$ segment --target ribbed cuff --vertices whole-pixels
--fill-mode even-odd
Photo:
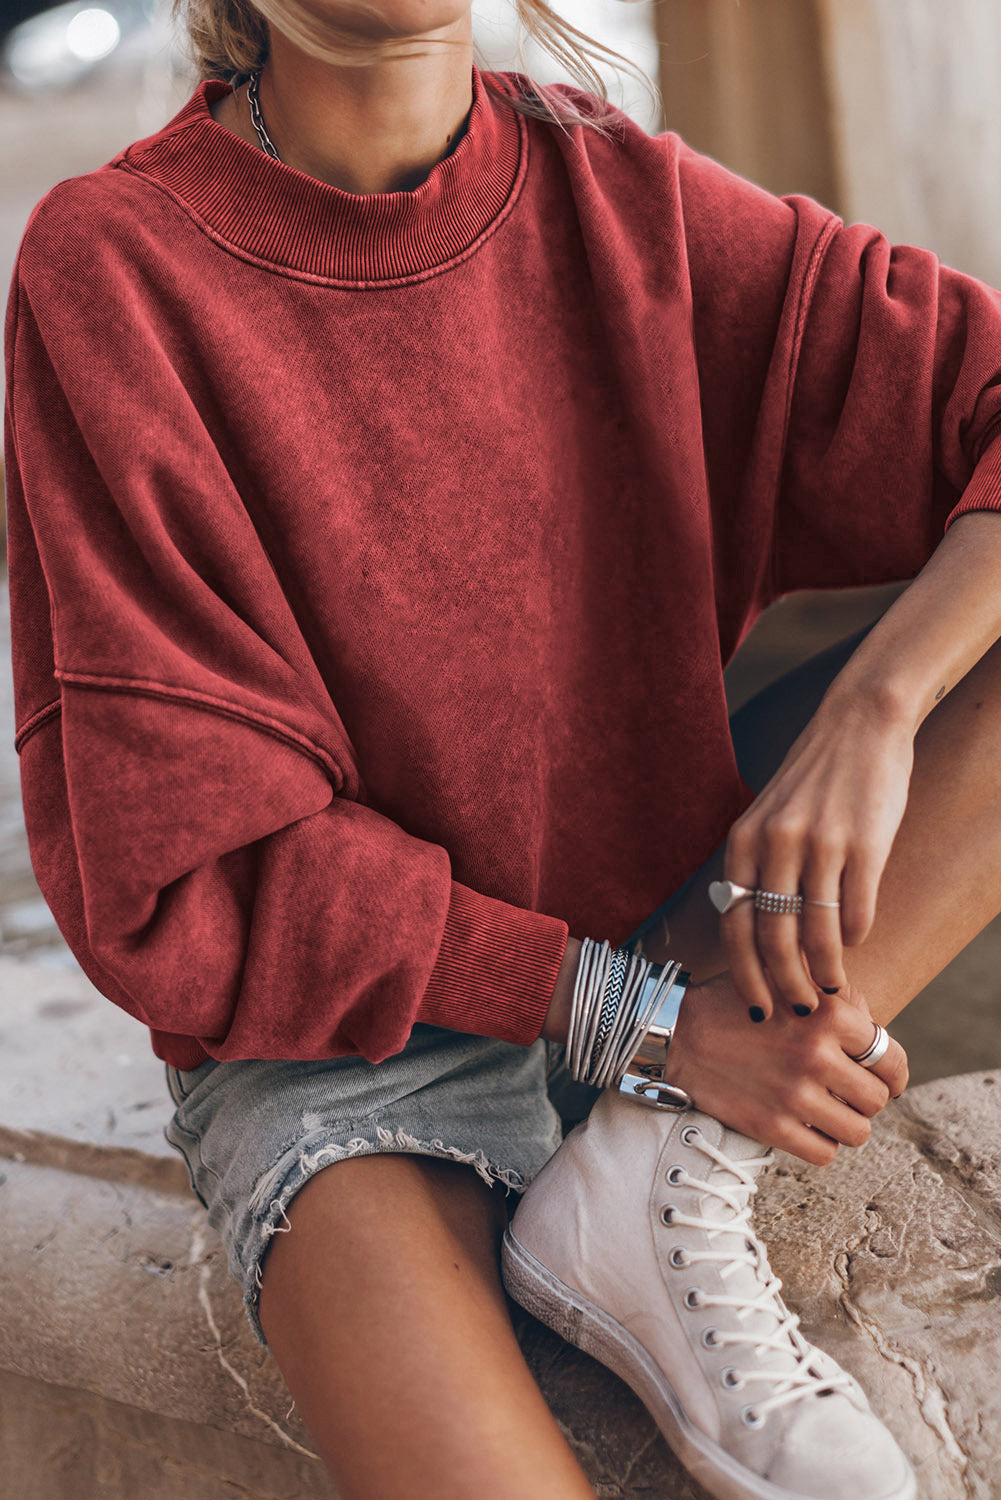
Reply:
[[[518,908],[453,882],[450,906],[440,949],[415,1021],[526,1045],[538,1038],[552,998],[568,939],[568,923],[556,918]]]
[[[945,531],[959,515],[980,510],[1001,510],[1001,433],[999,433],[982,453],[970,481],[959,502],[946,519]]]

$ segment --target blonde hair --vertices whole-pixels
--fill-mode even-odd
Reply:
[[[190,54],[200,80],[219,77],[236,88],[265,63],[269,48],[269,23],[282,31],[291,41],[312,56],[341,65],[363,66],[385,52],[385,45],[377,47],[314,17],[302,0],[173,0],[173,16],[181,19],[188,36]],[[562,64],[580,89],[598,98],[598,109],[589,101],[582,110],[562,91],[528,81],[533,92],[514,96],[493,83],[484,69],[484,85],[491,94],[516,112],[565,127],[586,126],[607,137],[620,111],[609,102],[605,81],[587,58],[613,59],[631,69],[650,92],[658,111],[661,104],[660,90],[641,67],[582,32],[556,14],[544,0],[513,0],[522,30],[518,43],[519,60],[523,63],[522,40],[525,33]],[[355,0],[357,9],[379,14],[378,5],[369,0]],[[428,44],[440,46],[463,45],[444,38],[426,38]],[[407,57],[427,55],[425,50],[394,54]]]

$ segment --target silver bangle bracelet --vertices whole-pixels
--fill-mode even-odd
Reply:
[[[619,1091],[656,1108],[682,1112],[693,1107],[693,1101],[686,1091],[665,1081],[663,1075],[667,1052],[691,977],[689,973],[679,968],[666,995],[662,996],[655,1016],[635,1051],[631,1065],[619,1082]]]
[[[568,1071],[575,1080],[599,1088],[615,1088],[656,1107],[678,1109],[692,1106],[688,1094],[662,1081],[666,1052],[690,978],[677,961],[660,965],[647,960],[639,953],[586,939],[582,943],[575,981],[566,1049]]]

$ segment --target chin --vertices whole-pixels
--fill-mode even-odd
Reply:
[[[443,29],[455,27],[464,21],[469,26],[472,0],[271,0],[264,5],[257,0],[257,9],[280,25],[282,20],[311,22],[328,25],[360,37],[380,39],[426,35]]]

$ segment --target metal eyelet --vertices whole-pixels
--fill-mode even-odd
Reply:
[[[690,1263],[689,1257],[684,1249],[680,1247],[676,1247],[672,1249],[668,1258],[671,1266],[675,1268],[686,1268]]]
[[[684,1298],[684,1306],[690,1310],[697,1310],[702,1304],[702,1295],[698,1288],[692,1288],[687,1291]]]
[[[676,1165],[671,1167],[665,1175],[667,1182],[671,1185],[679,1185],[681,1178],[684,1174],[684,1168]]]
[[[663,1225],[672,1225],[675,1212],[677,1211],[674,1205],[665,1205],[660,1212],[660,1219]]]
[[[690,1145],[693,1141],[701,1136],[701,1131],[697,1126],[691,1125],[682,1130],[680,1138],[683,1144]]]
[[[718,1341],[716,1328],[708,1327],[701,1333],[701,1342],[703,1346],[708,1349],[712,1349],[718,1347]]]
[[[728,1389],[739,1389],[743,1388],[745,1381],[733,1367],[726,1367],[721,1374],[721,1384]]]
[[[741,1419],[746,1427],[753,1429],[759,1429],[765,1424],[766,1418],[752,1406],[747,1406],[741,1410]]]

